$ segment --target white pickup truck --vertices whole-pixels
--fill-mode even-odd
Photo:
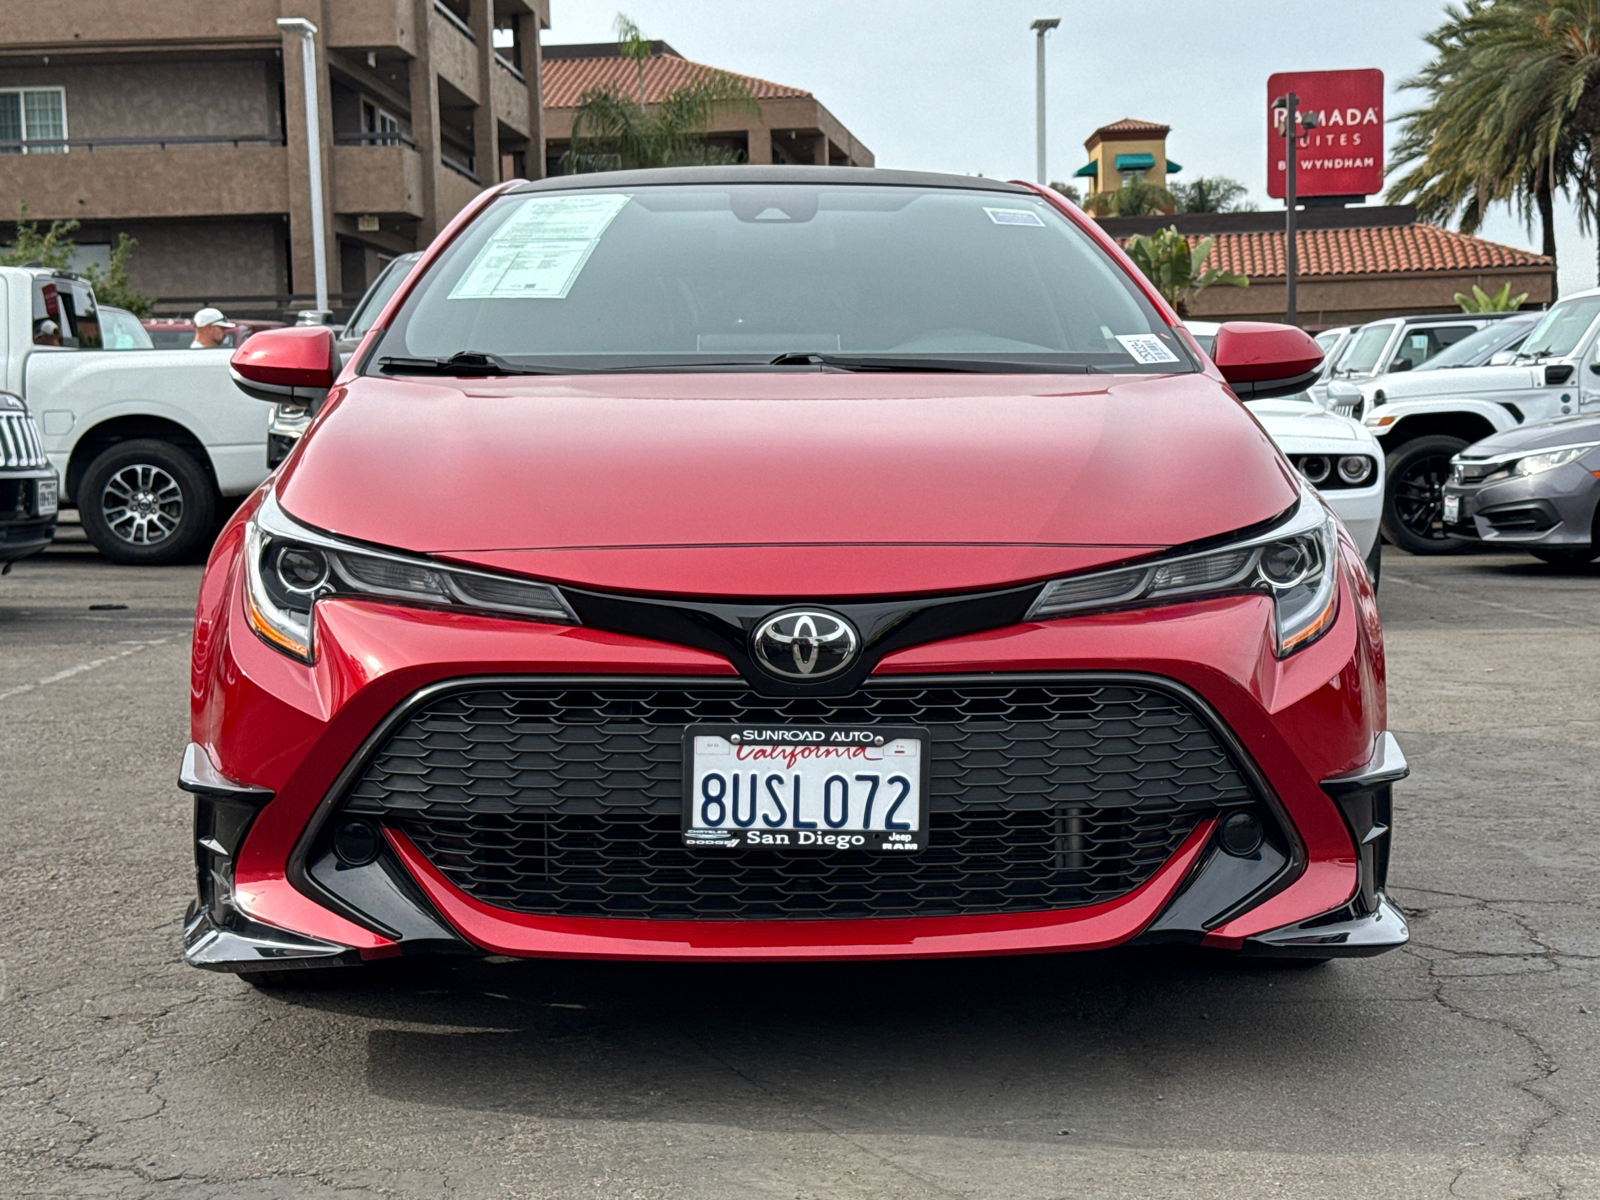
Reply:
[[[1329,383],[1329,400],[1342,407],[1346,393],[1386,452],[1388,480],[1382,530],[1389,541],[1412,553],[1447,553],[1466,544],[1445,530],[1442,493],[1453,456],[1469,445],[1515,426],[1570,414],[1600,413],[1600,288],[1566,296],[1544,313],[1508,364],[1383,375],[1356,388],[1335,380]]]
[[[224,498],[247,495],[266,475],[267,411],[232,385],[228,368],[229,350],[104,350],[98,308],[90,285],[70,273],[37,268],[0,268],[0,391],[22,396],[38,423],[50,462],[60,474],[63,503],[76,505],[86,536],[105,556],[119,563],[161,564],[190,559],[210,543]]]

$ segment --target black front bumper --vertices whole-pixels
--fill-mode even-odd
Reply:
[[[42,516],[39,511],[38,495],[40,483],[54,483],[56,477],[54,469],[0,473],[0,563],[8,563],[37,553],[53,540],[57,519],[55,511]]]

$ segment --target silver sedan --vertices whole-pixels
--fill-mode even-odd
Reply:
[[[1466,448],[1452,460],[1451,474],[1443,490],[1444,522],[1449,533],[1506,548],[1522,548],[1546,562],[1585,563],[1600,555],[1600,417],[1586,415],[1562,418],[1507,430]]]

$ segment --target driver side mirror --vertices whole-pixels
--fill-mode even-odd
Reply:
[[[333,331],[326,326],[296,326],[261,331],[248,338],[230,357],[230,373],[235,384],[249,396],[272,403],[320,404],[341,369]]]
[[[1315,380],[1323,359],[1322,350],[1308,333],[1296,327],[1280,324],[1241,321],[1224,323],[1219,329],[1213,345],[1212,360],[1237,397],[1242,400],[1291,395],[1306,390]]]

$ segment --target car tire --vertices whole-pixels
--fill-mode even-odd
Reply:
[[[177,445],[156,439],[136,439],[111,445],[90,463],[77,489],[80,518],[86,537],[106,557],[117,564],[162,565],[190,560],[212,535],[217,505],[217,491],[200,463]]]
[[[1382,533],[1392,544],[1414,555],[1438,555],[1458,552],[1470,544],[1467,540],[1445,533],[1442,521],[1442,486],[1449,473],[1450,458],[1470,444],[1465,440],[1444,435],[1418,437],[1403,444],[1386,456],[1387,480],[1383,505]]]

